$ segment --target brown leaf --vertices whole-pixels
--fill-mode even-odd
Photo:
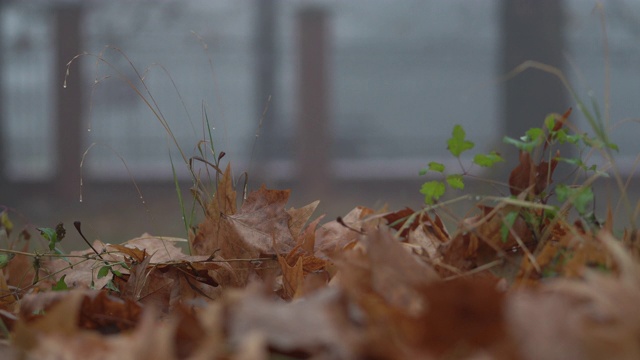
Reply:
[[[225,239],[229,241],[234,241],[237,237],[228,221],[226,221],[226,216],[231,215],[236,213],[236,199],[237,195],[233,188],[233,182],[231,178],[231,169],[229,163],[217,188],[217,192],[208,205],[206,219],[199,225],[197,233],[190,243],[192,253],[199,255],[212,255],[215,251],[220,250]]]
[[[79,326],[84,329],[96,330],[104,334],[116,333],[134,328],[138,321],[143,310],[137,302],[108,295],[106,291],[98,291],[94,293],[88,293],[83,299],[80,310]]]
[[[438,251],[438,247],[443,243],[438,239],[430,232],[425,224],[421,224],[420,226],[408,233],[407,240],[407,244],[415,245],[420,249],[419,252],[420,255],[426,255],[429,260],[434,261],[438,260],[442,257]]]
[[[282,271],[283,291],[283,295],[282,297],[286,300],[293,299],[297,291],[302,285],[304,279],[303,264],[303,257],[298,257],[295,265],[291,266],[286,261],[282,256],[278,256],[278,261],[280,265]]]
[[[15,291],[9,287],[4,274],[4,269],[0,269],[0,310],[8,310],[11,312],[13,312],[17,300],[14,294]]]
[[[149,269],[148,265],[151,260],[151,256],[143,256],[144,260],[140,263],[132,264],[129,272],[130,274],[128,280],[120,289],[123,298],[135,301],[139,300],[144,287],[147,282],[147,279],[150,273],[154,269]]]
[[[61,258],[57,258],[53,260],[45,258],[41,261],[43,271],[47,274],[52,274],[56,273],[56,280],[66,274],[65,282],[69,288],[78,288],[87,289],[92,288],[101,289],[106,285],[110,278],[108,277],[97,278],[99,268],[105,265],[103,260],[95,258],[95,252],[91,249],[79,251],[72,251],[67,259],[73,265],[71,268],[67,261]],[[103,259],[115,263],[125,260],[121,254],[105,254],[101,255]],[[92,245],[99,253],[103,253],[106,249],[106,245],[97,239]],[[126,269],[120,266],[114,266],[114,269],[127,273]]]
[[[520,151],[519,156],[519,163],[517,167],[512,170],[509,177],[509,181],[510,191],[513,196],[518,195],[525,190],[534,183],[534,175],[531,170],[533,166],[532,162],[533,163],[529,153],[524,151]]]
[[[236,213],[236,204],[237,194],[233,187],[233,181],[231,175],[231,166],[229,162],[226,168],[222,178],[217,188],[217,192],[214,196],[213,200],[209,203],[208,210],[208,216],[217,216],[217,214],[231,215]]]
[[[398,211],[387,214],[384,217],[390,227],[398,232],[404,225],[406,229],[399,235],[404,238],[411,230],[415,230],[415,227],[417,227],[417,222],[415,221],[407,226],[405,226],[406,220],[407,222],[409,218],[414,212],[411,208],[407,207],[406,208]]]
[[[228,274],[232,274],[230,266],[224,262],[215,262],[199,257],[193,257],[202,259],[192,262],[185,260],[175,261],[152,265],[139,264],[134,266],[131,275],[127,281],[117,282],[125,298],[135,295],[137,300],[146,305],[152,304],[164,313],[169,313],[178,303],[188,303],[194,306],[204,305],[207,301],[218,299],[223,292],[218,279],[226,280]],[[135,273],[137,277],[142,276],[144,281],[140,283],[132,279]],[[213,261],[222,261],[218,259]]]
[[[251,287],[230,304],[227,313],[227,326],[230,343],[236,348],[250,343],[249,338],[259,334],[264,344],[277,352],[300,354],[295,357],[310,357],[342,359],[360,358],[362,334],[349,317],[348,306],[343,295],[335,288],[327,287],[314,293],[303,301],[295,301],[291,303],[275,300],[261,289]]]
[[[508,297],[507,316],[509,331],[516,340],[524,359],[640,359],[640,311],[637,305],[640,301],[640,289],[637,282],[632,286],[612,277],[593,273],[584,281],[561,279],[546,283],[534,290],[521,290]]]
[[[562,277],[567,278],[578,278],[582,276],[586,268],[613,269],[612,260],[602,243],[591,235],[577,229],[570,230],[566,229],[562,236],[549,239],[544,246],[536,255],[535,259],[537,266],[534,266],[527,257],[523,261],[516,280],[518,284],[534,285],[544,278]],[[541,272],[537,271],[538,267]]]
[[[34,323],[36,328],[40,331],[49,332],[56,332],[58,327],[64,327],[64,332],[72,333],[80,329],[91,329],[106,333],[116,332],[132,328],[136,324],[142,309],[134,302],[125,300],[108,295],[105,291],[89,290],[72,290],[65,292],[46,292],[26,295],[21,302],[20,319],[29,324]]]
[[[553,173],[558,164],[558,159],[560,155],[558,150],[555,157],[551,159],[551,163],[545,161],[541,161],[538,165],[536,170],[537,170],[535,177],[535,194],[537,195],[542,193],[552,183],[552,179]]]
[[[315,246],[316,230],[319,223],[324,217],[324,215],[322,215],[309,224],[298,238],[297,241],[297,246],[300,246],[302,250],[309,254],[313,254],[315,251]]]
[[[286,254],[296,246],[294,239],[289,229],[290,215],[286,212],[284,207],[289,197],[289,191],[269,190],[263,186],[260,190],[251,192],[237,214],[216,216],[214,212],[201,224],[193,241],[193,247],[197,254],[211,254],[215,251],[222,259],[235,260],[231,264],[238,282],[234,286],[245,286],[250,275],[256,273],[257,266],[261,267],[263,277],[270,273],[270,265],[263,266],[258,262],[252,261],[263,256],[275,258],[276,254]],[[247,260],[242,262],[237,260]]]
[[[440,358],[456,355],[457,358],[465,358],[481,349],[492,352],[496,358],[510,359],[515,357],[515,352],[507,334],[503,313],[504,301],[504,294],[496,290],[496,283],[490,280],[476,279],[472,281],[459,279],[445,282],[434,282],[422,289],[421,294],[427,303],[425,311],[415,319],[411,327],[406,329],[409,341],[414,346],[425,347]]]
[[[285,209],[289,196],[290,190],[270,190],[262,186],[259,190],[251,192],[237,214],[228,216],[229,221],[240,236],[245,248],[250,249],[250,252],[258,251],[263,254],[269,254],[273,255],[287,253],[296,245],[289,227],[290,216]]]
[[[517,167],[513,169],[509,177],[510,193],[515,196],[531,188],[534,195],[540,195],[551,184],[553,173],[558,164],[559,151],[550,163],[546,161],[542,161],[536,165],[531,158],[530,154],[524,151],[520,151],[519,159],[519,163]]]
[[[512,267],[520,263],[519,259],[522,255],[523,249],[516,240],[515,233],[525,246],[531,248],[535,247],[533,233],[521,216],[516,218],[504,243],[500,232],[504,225],[504,217],[511,212],[520,210],[516,207],[509,205],[505,206],[501,205],[494,208],[480,204],[481,214],[463,220],[454,238],[439,248],[444,263],[464,272],[496,260],[500,257],[508,256],[509,260],[501,267],[492,268],[493,271],[499,271],[502,276],[514,277],[518,268],[512,269]],[[454,275],[443,269],[439,269],[447,275]]]
[[[181,239],[158,237],[146,233],[141,236],[125,242],[120,245],[107,244],[107,248],[111,251],[115,250],[120,252],[124,255],[129,255],[139,263],[145,258],[144,253],[153,257],[153,262],[158,263],[182,260],[189,258],[176,243],[178,241],[185,241]]]
[[[138,327],[132,331],[120,333],[108,336],[104,336],[97,332],[80,329],[75,330],[71,336],[63,332],[49,331],[41,331],[30,324],[19,330],[22,332],[16,334],[22,339],[29,335],[35,340],[26,353],[21,353],[24,357],[32,359],[118,359],[167,360],[176,359],[175,328],[175,322],[158,321],[158,315],[151,311],[146,311]],[[215,357],[216,353],[211,352],[210,355]],[[22,347],[23,350],[28,348]]]
[[[33,282],[35,276],[34,261],[32,257],[20,254],[16,254],[3,270],[7,285],[10,286],[21,289],[30,286]],[[25,252],[29,252],[29,242],[26,242],[20,251]]]
[[[136,262],[140,262],[144,261],[145,257],[148,257],[148,253],[142,247],[142,250],[138,248],[132,247],[128,247],[124,245],[113,244],[109,244],[108,247],[115,250],[127,255]]]
[[[28,351],[38,346],[40,333],[48,334],[53,333],[71,337],[78,331],[79,314],[79,310],[86,293],[80,290],[63,293],[58,293],[52,292],[39,294],[27,295],[22,299],[22,303],[20,320],[16,323],[14,333],[14,343],[20,350]],[[46,316],[34,316],[34,314],[44,313],[46,310]]]
[[[291,208],[286,211],[290,216],[289,226],[291,234],[296,238],[301,235],[304,226],[307,222],[321,201],[317,200],[299,209]]]
[[[377,230],[366,236],[364,241],[371,268],[371,280],[373,289],[394,306],[409,310],[421,306],[415,302],[416,297],[413,289],[439,279],[437,273],[429,266],[419,260],[408,251],[386,230]]]
[[[561,129],[572,112],[572,108],[570,106],[568,109],[563,115],[559,116],[556,115],[556,121],[552,130],[552,132],[556,132],[557,131]],[[549,132],[543,149],[546,150],[551,141],[552,135],[551,131]]]
[[[348,228],[336,221],[331,221],[321,226],[315,233],[315,240],[314,255],[320,258],[329,259],[344,249],[345,246],[356,241],[360,237],[359,233]],[[374,213],[374,210],[364,207],[356,207],[342,218],[343,222],[350,227],[357,229],[362,228],[365,217]]]

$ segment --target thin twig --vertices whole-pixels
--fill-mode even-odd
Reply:
[[[88,245],[96,254],[101,260],[104,260],[100,254],[92,245],[86,238],[83,234],[81,230],[81,222],[79,221],[74,221],[74,226],[82,238]]]

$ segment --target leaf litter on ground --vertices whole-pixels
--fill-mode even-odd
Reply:
[[[0,351],[11,358],[264,359],[280,356],[291,358],[339,359],[379,358],[470,359],[635,359],[640,356],[640,268],[635,233],[626,233],[621,241],[614,239],[610,226],[595,232],[579,223],[571,224],[545,219],[533,227],[513,204],[479,205],[477,213],[461,221],[455,231],[448,231],[437,213],[407,209],[382,213],[360,206],[337,220],[320,225],[321,218],[311,219],[318,202],[296,209],[285,209],[290,192],[263,188],[250,193],[239,207],[228,166],[207,209],[206,217],[188,241],[188,254],[173,239],[144,235],[121,244],[93,243],[93,249],[69,253],[66,258],[41,256],[37,269],[27,255],[15,255],[0,272],[0,317],[4,330]],[[543,175],[510,179],[512,189],[538,195],[537,183],[548,185],[547,164],[535,165],[524,155],[520,162]],[[50,291],[63,276],[69,291]],[[511,221],[507,234],[502,231],[506,220]]]

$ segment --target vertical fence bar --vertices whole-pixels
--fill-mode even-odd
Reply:
[[[317,8],[304,8],[297,14],[299,63],[298,84],[298,113],[295,143],[297,179],[301,188],[306,192],[319,196],[327,192],[330,188],[331,175],[330,170],[330,149],[331,143],[329,113],[329,73],[327,68],[328,52],[327,15],[324,10]]]
[[[80,3],[69,2],[65,4],[57,4],[53,6],[55,55],[53,73],[53,87],[52,92],[55,99],[56,162],[55,171],[55,187],[57,195],[61,198],[67,199],[78,194],[79,188],[80,171],[79,166],[82,149],[82,93],[81,89],[82,81],[82,73],[77,64],[67,79],[66,88],[63,88],[67,63],[76,55],[80,53],[82,37],[81,24],[83,9]]]

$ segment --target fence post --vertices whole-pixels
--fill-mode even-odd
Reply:
[[[277,55],[276,40],[277,26],[276,22],[277,10],[277,0],[254,0],[257,2],[255,36],[256,93],[256,120],[262,122],[262,127],[255,130],[260,132],[260,137],[252,141],[256,141],[255,154],[251,154],[252,159],[255,155],[256,165],[250,164],[255,171],[249,175],[264,181],[269,176],[266,172],[268,167],[267,163],[276,155],[281,147],[277,142],[283,138],[276,138],[278,125],[277,112],[278,100],[274,98],[276,87]]]
[[[67,79],[66,88],[63,88],[67,63],[76,55],[80,53],[82,34],[81,23],[83,12],[82,4],[74,1],[70,3],[53,5],[55,57],[53,70],[53,94],[55,98],[55,129],[56,133],[55,154],[56,161],[54,182],[57,195],[61,198],[67,199],[79,193],[79,186],[80,172],[79,165],[81,157],[83,141],[82,122],[82,71],[76,63]]]
[[[300,188],[306,193],[310,193],[317,197],[326,193],[330,188],[331,133],[329,114],[329,73],[327,64],[329,47],[328,42],[327,15],[325,11],[319,8],[313,7],[303,9],[297,14],[299,66],[297,90],[298,96],[298,113],[294,143],[296,162],[297,181]]]
[[[563,0],[502,0],[501,5],[501,62],[500,73],[506,74],[525,61],[534,60],[563,69],[564,29],[565,21]],[[512,137],[519,138],[531,127],[540,127],[546,115],[553,112],[562,114],[568,105],[567,92],[558,78],[553,75],[534,69],[529,69],[506,81],[502,89],[502,104],[503,132]],[[517,162],[517,153],[509,161]]]
[[[3,86],[0,86],[0,190],[7,186],[8,180],[6,164],[8,163],[8,146],[6,145],[8,141],[8,127],[5,121],[4,115],[6,112],[4,108],[4,95]],[[0,26],[0,85],[3,84],[4,54],[4,49],[3,34]],[[0,0],[0,17],[4,12],[5,2],[4,0]],[[1,21],[0,25],[3,25]]]

